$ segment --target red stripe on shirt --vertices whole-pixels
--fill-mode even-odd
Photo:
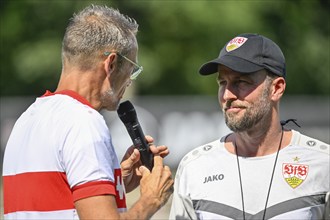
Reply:
[[[84,198],[92,196],[112,194],[112,195],[116,195],[115,184],[109,181],[98,181],[82,184],[73,188],[73,194],[71,191],[66,176],[65,172],[30,172],[21,174],[6,176],[3,177],[4,200],[4,214],[20,211],[52,211],[72,209],[74,208],[74,201]],[[126,204],[125,200],[119,203],[117,202],[118,208],[126,208]]]
[[[113,183],[109,181],[97,181],[93,182],[90,182],[73,187],[72,192],[73,190],[73,200],[76,201],[87,197],[99,195],[108,195],[106,194],[116,195],[115,187],[114,183]]]
[[[84,104],[92,108],[93,108],[93,107],[89,101],[76,92],[71,90],[65,90],[52,93],[48,89],[42,97],[53,96],[51,95],[59,94],[66,95],[71,97],[75,99],[83,104]]]
[[[59,172],[31,172],[14,175],[6,176],[3,177],[4,201],[4,214],[19,211],[50,211],[72,209],[74,206],[71,192],[65,173]]]
[[[108,181],[100,181],[90,182],[73,187],[73,200],[75,201],[92,196],[101,195],[107,195],[111,194],[115,196],[116,198],[117,208],[127,208],[125,194],[121,179],[121,170],[119,169],[115,169],[115,183]],[[121,193],[117,190],[122,189]],[[120,180],[119,182],[116,180]]]

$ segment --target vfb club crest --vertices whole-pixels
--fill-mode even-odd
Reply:
[[[300,185],[301,185],[304,180],[306,179],[309,169],[308,165],[284,163],[282,167],[282,171],[284,178],[289,185],[294,189]]]
[[[239,48],[240,47],[248,40],[248,38],[242,37],[236,37],[234,38],[228,42],[228,43],[226,47],[226,51],[229,52]]]

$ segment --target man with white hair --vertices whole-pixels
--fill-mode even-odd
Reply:
[[[130,147],[120,165],[105,121],[99,111],[103,109],[115,111],[126,89],[143,69],[137,62],[138,44],[136,38],[138,26],[135,20],[123,15],[117,10],[103,6],[97,6],[91,5],[72,17],[66,30],[62,46],[62,72],[56,91],[52,92],[48,91],[34,102],[18,119],[12,131],[5,150],[3,173],[4,197],[4,219],[143,219],[148,219],[162,206],[166,203],[173,190],[173,181],[169,167],[163,165],[163,157],[169,154],[166,146],[154,146],[152,137],[146,137],[147,141],[154,156],[154,166],[151,171],[141,164],[139,150]],[[141,196],[131,208],[127,210],[124,191],[129,192],[135,189],[139,184]]]

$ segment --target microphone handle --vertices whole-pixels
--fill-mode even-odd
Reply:
[[[140,159],[143,165],[145,166],[151,171],[153,167],[153,154],[150,152],[148,143],[147,143],[144,135],[140,125],[138,123],[135,124],[126,126],[126,127],[134,145],[136,149],[138,149],[140,153]]]

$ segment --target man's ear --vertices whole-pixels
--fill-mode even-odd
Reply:
[[[111,73],[115,70],[116,66],[117,62],[116,64],[116,60],[117,56],[116,53],[111,53],[111,54],[107,56],[107,57],[104,61],[104,65],[103,65],[105,73],[108,75],[108,74],[111,75]]]
[[[283,77],[279,77],[275,79],[274,79],[272,83],[272,89],[273,87],[272,95],[271,99],[274,101],[276,101],[280,100],[284,93],[286,86],[286,82],[284,78]]]

